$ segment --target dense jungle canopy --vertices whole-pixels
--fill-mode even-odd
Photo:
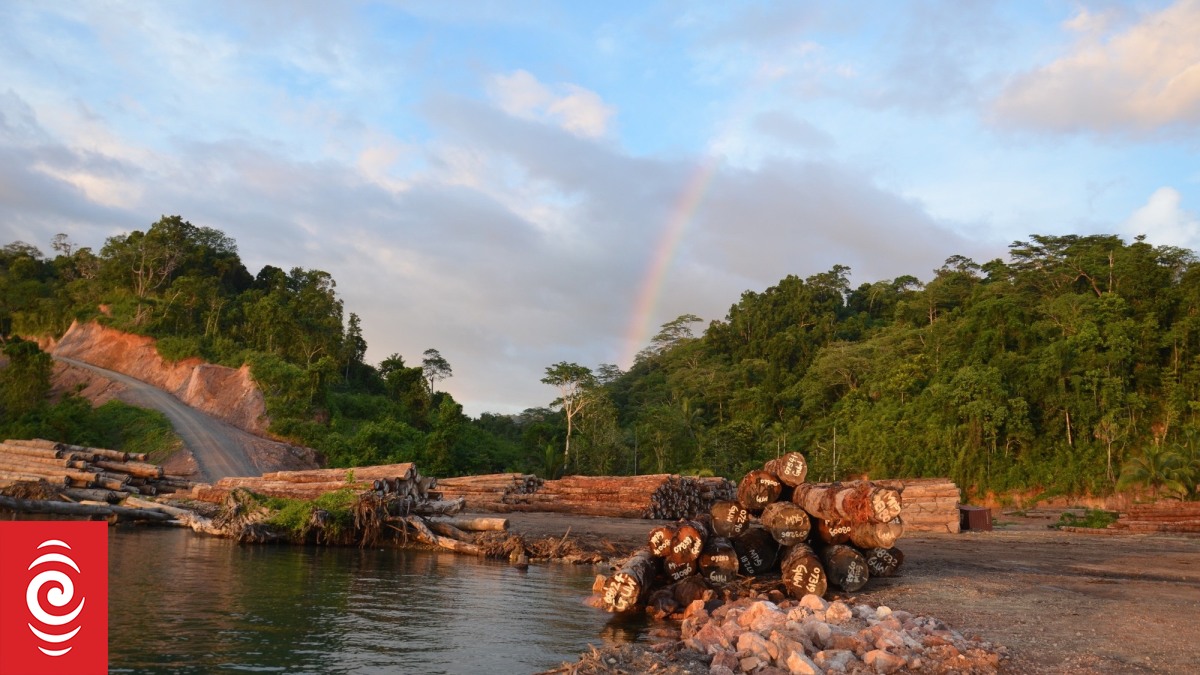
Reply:
[[[321,450],[333,466],[416,460],[429,475],[505,471],[611,474],[663,472],[710,473],[736,478],[769,458],[794,449],[808,455],[816,478],[946,476],[975,491],[1030,491],[1051,494],[1109,493],[1123,480],[1164,493],[1193,496],[1200,473],[1200,265],[1192,251],[1109,235],[1034,236],[1011,244],[1007,260],[977,261],[953,256],[927,280],[906,276],[851,287],[844,265],[803,279],[790,275],[768,289],[744,292],[724,318],[703,326],[698,316],[684,315],[665,324],[628,370],[560,362],[540,373],[552,404],[516,415],[484,414],[473,420],[436,383],[452,376],[451,364],[432,348],[410,364],[399,353],[369,365],[359,316],[345,313],[332,276],[316,269],[265,267],[252,276],[226,234],[169,216],[142,230],[109,238],[98,252],[56,236],[51,259],[30,243],[12,242],[0,250],[0,331],[10,366],[1,373],[0,428],[65,436],[77,433],[63,410],[44,401],[49,359],[18,338],[61,334],[76,318],[158,338],[159,351],[170,360],[191,356],[235,367],[247,362],[267,397],[274,432]]]

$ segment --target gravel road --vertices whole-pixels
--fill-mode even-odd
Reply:
[[[254,437],[247,433],[185,404],[169,393],[129,376],[70,358],[55,356],[56,360],[91,371],[125,386],[127,390],[120,398],[131,404],[160,411],[166,415],[176,432],[193,455],[200,475],[205,481],[212,482],[227,476],[254,476],[263,472],[255,466],[248,453]]]

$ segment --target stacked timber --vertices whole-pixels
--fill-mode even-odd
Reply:
[[[900,516],[907,532],[960,533],[960,516],[958,508],[961,497],[958,487],[953,481],[945,478],[925,478],[921,479],[903,479],[874,481],[878,485],[895,489],[903,494],[903,506]]]
[[[530,474],[510,473],[500,473],[439,479],[438,488],[445,499],[464,498],[467,509],[481,511],[505,511],[504,505],[519,501],[520,496],[536,493],[544,483],[542,479]]]
[[[1126,512],[1121,513],[1117,521],[1110,526],[1111,529],[1141,532],[1200,533],[1200,502],[1162,501],[1156,503],[1132,505]]]
[[[360,493],[369,492],[418,504],[426,502],[439,495],[434,490],[438,482],[436,478],[421,475],[414,463],[399,463],[363,467],[269,472],[257,477],[225,477],[212,484],[197,484],[192,491],[192,498],[221,504],[233,489],[242,488],[263,496],[299,499],[314,499],[324,494],[345,489]]]
[[[537,491],[523,493],[510,493],[500,503],[495,500],[470,502],[472,508],[488,511],[554,512],[566,514],[628,518],[671,519],[690,518],[707,512],[715,501],[733,494],[733,484],[722,478],[702,478],[665,474],[635,476],[569,476],[556,480],[545,481]]]
[[[148,463],[144,454],[134,453],[55,442],[42,439],[9,439],[0,444],[0,488],[17,482],[42,483],[71,490],[89,490],[102,492],[82,493],[83,498],[113,501],[112,493],[152,495],[190,489],[193,484],[182,477],[166,475],[160,466]]]
[[[907,510],[907,485],[916,485],[917,506],[941,506],[934,500],[953,490],[952,508],[957,514],[957,489],[947,481],[856,481],[840,483],[806,483],[807,462],[801,453],[789,453],[747,473],[739,483],[734,498],[713,502],[704,519],[685,520],[651,529],[647,547],[628,562],[622,577],[607,579],[595,604],[613,612],[628,612],[649,597],[648,613],[662,614],[666,597],[680,597],[682,584],[687,584],[685,596],[696,596],[699,588],[727,585],[740,577],[779,573],[780,590],[798,599],[810,594],[823,595],[835,589],[853,594],[864,588],[872,577],[895,576],[904,561],[904,555],[894,544],[907,528],[906,514],[938,513],[934,508]]]

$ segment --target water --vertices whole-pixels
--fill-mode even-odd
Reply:
[[[590,590],[595,570],[561,565],[533,565],[524,573],[504,564],[452,554],[420,551],[245,545],[175,529],[115,528],[110,530],[110,672],[403,673],[533,673],[576,659],[591,643],[637,639],[637,627],[614,624],[604,612],[581,605]]]

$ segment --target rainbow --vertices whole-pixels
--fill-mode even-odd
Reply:
[[[632,365],[638,351],[646,344],[650,337],[650,323],[662,292],[666,274],[674,259],[687,225],[693,218],[716,172],[718,161],[716,157],[709,156],[696,166],[671,210],[638,291],[624,341],[624,355],[619,365],[626,369]]]

